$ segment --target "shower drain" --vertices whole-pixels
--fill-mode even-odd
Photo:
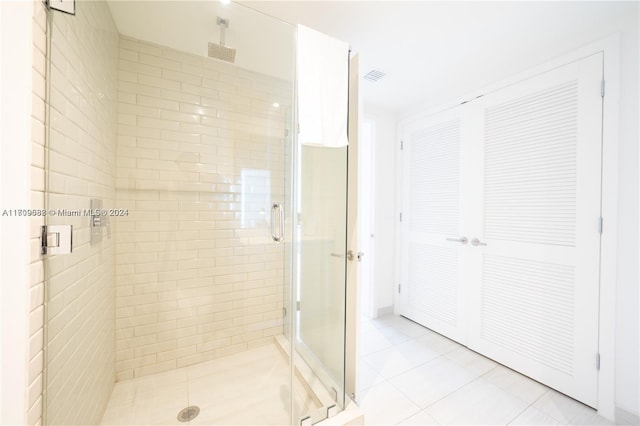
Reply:
[[[177,417],[177,421],[178,420],[181,422],[187,422],[193,420],[199,414],[200,410],[198,406],[189,406],[180,411]]]

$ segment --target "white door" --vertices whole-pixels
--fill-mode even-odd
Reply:
[[[468,347],[488,356],[591,406],[597,406],[597,376],[600,231],[602,98],[600,91],[603,61],[602,54],[597,54],[486,96],[474,105],[480,139],[475,145],[472,194],[483,194],[474,201],[474,222],[470,224],[470,244],[476,237],[483,245],[472,246],[471,317]]]
[[[463,300],[468,279],[464,276],[468,270],[462,266],[467,263],[468,249],[465,243],[464,226],[469,211],[468,198],[468,182],[463,172],[468,169],[468,156],[469,146],[467,110],[465,104],[444,112],[415,122],[403,129],[402,176],[403,186],[401,230],[402,234],[401,281],[399,288],[399,313],[461,343],[466,344],[467,326]]]
[[[600,93],[603,61],[600,53],[510,86],[438,115],[403,128],[403,218],[400,313],[485,355],[596,408],[597,376],[600,230],[602,99]],[[458,237],[467,237],[467,244],[450,241]]]

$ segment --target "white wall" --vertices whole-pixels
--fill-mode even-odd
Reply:
[[[30,178],[29,173],[31,126],[32,29],[33,7],[32,2],[0,2],[0,38],[2,42],[0,49],[2,84],[1,92],[0,165],[1,174],[0,181],[0,209],[25,209],[30,207]],[[25,424],[27,409],[29,306],[29,220],[25,218],[9,217],[0,217],[1,244],[0,248],[1,260],[0,266],[1,276],[0,288],[1,312],[1,388],[0,424]]]
[[[29,266],[30,270],[29,363],[27,421],[28,425],[35,425],[41,422],[43,404],[42,391],[43,387],[44,343],[44,262],[40,252],[40,234],[41,226],[45,224],[45,216],[32,217],[30,226],[31,262]],[[32,3],[34,8],[33,19],[33,53],[32,86],[31,141],[31,208],[38,209],[43,209],[45,205],[44,189],[45,185],[45,139],[46,57],[47,43],[46,30],[47,22],[46,8],[40,1],[36,1]]]
[[[639,343],[640,333],[639,304],[640,298],[638,290],[640,278],[638,269],[639,255],[638,200],[640,190],[639,183],[639,136],[638,120],[640,116],[639,103],[639,66],[640,60],[639,25],[638,20],[639,6],[636,2],[635,7],[636,13],[627,15],[625,21],[619,23],[621,32],[620,115],[619,166],[618,267],[616,316],[616,406],[636,416],[640,415],[639,370]]]
[[[395,227],[397,220],[395,216],[396,172],[396,155],[399,148],[396,133],[396,119],[395,114],[364,104],[364,118],[374,122],[374,156],[375,160],[374,171],[375,178],[373,183],[374,223],[373,227],[375,248],[374,268],[372,278],[372,288],[374,292],[373,303],[373,311],[379,314],[391,313],[394,300],[393,292],[396,286],[394,282],[395,244]]]

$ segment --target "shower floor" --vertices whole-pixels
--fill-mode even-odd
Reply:
[[[244,425],[289,424],[289,404],[290,368],[284,355],[275,342],[273,344],[249,350],[241,353],[179,369],[117,383],[115,387],[102,420],[102,425]],[[294,380],[294,402],[297,415],[317,410],[320,406],[318,399],[307,390],[296,376]],[[179,412],[189,406],[198,406],[201,412],[190,422],[180,422],[177,418]]]

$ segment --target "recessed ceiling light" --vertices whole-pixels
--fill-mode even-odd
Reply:
[[[223,5],[227,5],[231,3],[231,0],[219,0]]]
[[[277,102],[275,102],[271,105],[275,108],[279,108],[280,106],[281,105]]]

